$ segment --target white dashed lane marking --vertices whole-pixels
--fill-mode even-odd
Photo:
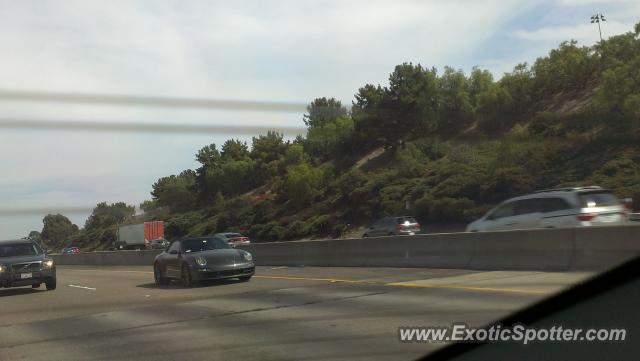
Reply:
[[[96,288],[89,287],[83,286],[75,285],[69,284],[71,285],[67,285],[70,287],[83,289],[88,290],[96,290]]]

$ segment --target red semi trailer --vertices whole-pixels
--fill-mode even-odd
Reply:
[[[144,249],[149,248],[149,243],[154,240],[164,238],[164,225],[163,221],[151,221],[140,224],[121,226],[118,229],[117,240],[114,245],[114,248],[119,250],[130,249]]]

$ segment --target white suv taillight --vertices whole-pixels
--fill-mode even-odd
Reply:
[[[577,214],[577,219],[581,221],[585,221],[585,222],[593,220],[596,216],[595,214],[579,214],[578,216]]]

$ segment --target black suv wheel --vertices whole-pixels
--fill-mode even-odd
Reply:
[[[49,280],[45,282],[46,288],[48,290],[55,290],[57,286],[57,281],[54,277],[54,279]]]

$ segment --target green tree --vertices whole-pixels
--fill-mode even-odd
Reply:
[[[55,246],[59,246],[70,237],[78,233],[79,230],[77,225],[73,224],[68,218],[61,214],[48,214],[43,219],[43,228],[41,234],[42,239]]]
[[[471,97],[468,87],[468,82],[462,71],[455,71],[453,68],[445,67],[445,72],[439,79],[438,84],[440,96],[439,97],[439,122],[438,127],[439,131],[457,131],[470,122],[473,115],[473,109]]]
[[[196,177],[201,176],[196,174],[193,170],[186,170],[177,175],[173,175],[161,178],[153,184],[151,194],[154,200],[159,206],[168,207],[173,211],[182,212],[193,208],[196,203],[197,196],[195,192],[196,184]],[[198,184],[208,189],[213,188],[207,181],[208,174],[203,174],[204,184]]]
[[[359,89],[352,107],[352,116],[354,123],[354,130],[357,137],[358,146],[366,147],[369,145],[376,145],[383,144],[385,139],[384,132],[384,117],[388,112],[383,112],[382,107],[385,94],[385,90],[380,85],[376,86],[368,84]]]
[[[628,121],[629,127],[634,130],[640,130],[640,93],[636,94],[631,94],[626,97],[622,106],[622,111],[625,117]]]
[[[596,94],[595,107],[597,112],[604,115],[613,115],[622,118],[622,124],[609,124],[618,127],[637,129],[640,124],[638,107],[640,100],[640,47],[637,54],[633,59],[606,70],[602,73],[601,80],[601,85]]]
[[[314,168],[305,163],[289,167],[284,184],[284,189],[286,197],[291,203],[298,207],[307,204],[312,201],[315,197],[319,195],[323,181],[323,171],[318,168]]]
[[[297,144],[293,144],[288,147],[286,152],[283,158],[283,166],[286,167],[297,164],[307,161],[308,156],[305,154],[303,145]]]
[[[257,181],[254,174],[255,162],[249,158],[245,160],[233,160],[224,163],[220,169],[221,173],[216,173],[219,178],[218,183],[223,194],[228,195],[236,195],[250,190],[256,185]]]
[[[106,228],[110,226],[116,225],[121,223],[127,219],[134,216],[135,212],[135,206],[130,206],[123,202],[108,204],[105,202],[101,202],[94,208],[91,214],[85,223],[85,230],[89,231]]]
[[[234,139],[228,139],[223,145],[221,149],[221,155],[222,159],[226,161],[233,160],[246,160],[249,158],[249,154],[248,145],[244,142]]]
[[[216,192],[219,191],[219,175],[221,172],[220,167],[222,163],[222,157],[215,144],[212,143],[200,149],[196,155],[196,160],[202,165],[196,169],[193,187],[195,191],[197,201],[201,204],[207,204],[212,200]],[[175,179],[167,179],[161,178],[156,184],[161,187],[164,183],[171,184],[177,184],[191,183],[187,177],[183,180]],[[189,189],[182,189],[182,186],[176,186],[183,194]],[[159,198],[159,193],[153,197]]]
[[[505,128],[506,125],[510,124],[511,111],[512,107],[512,97],[506,89],[497,84],[494,84],[485,91],[479,94],[477,98],[477,107],[476,112],[480,127],[482,129],[487,132],[492,133]]]
[[[263,184],[270,180],[279,173],[281,159],[285,154],[289,145],[283,141],[283,134],[273,131],[268,131],[266,135],[261,135],[252,138],[252,147],[250,155],[255,162],[253,176],[258,180],[257,184]]]
[[[361,139],[368,139],[375,144],[381,144],[388,148],[394,148],[403,143],[407,135],[415,131],[432,132],[436,131],[438,126],[438,112],[439,96],[436,69],[426,70],[419,64],[405,63],[396,67],[389,77],[389,88],[384,88],[367,85],[359,90],[352,111],[356,134]]]
[[[140,209],[144,212],[150,212],[160,207],[157,200],[146,200],[139,204]]]
[[[283,156],[286,151],[287,147],[283,139],[283,134],[273,131],[268,131],[266,135],[261,135],[252,138],[252,144],[251,157],[254,159],[263,163],[267,163],[279,160],[281,156]]]
[[[196,160],[204,167],[214,167],[219,165],[221,161],[221,155],[214,143],[206,146],[200,149],[196,155]]]
[[[307,108],[308,113],[304,115],[303,121],[308,128],[320,127],[341,117],[347,117],[347,110],[339,101],[334,98],[328,98],[323,97],[321,98],[317,98],[308,105]]]
[[[507,73],[500,79],[499,84],[511,98],[511,106],[508,110],[511,116],[522,118],[532,111],[537,100],[532,93],[534,82],[533,74],[526,63],[522,63],[517,65],[511,73]]]
[[[548,56],[537,59],[533,66],[532,70],[535,74],[535,89],[540,98],[548,97],[560,91],[565,90],[573,91],[578,90],[584,87],[588,81],[592,79],[598,63],[591,53],[591,49],[587,47],[577,47],[577,41],[573,40],[569,42],[564,42],[556,49],[551,50]]]
[[[493,76],[488,70],[482,70],[476,67],[474,67],[469,77],[468,82],[469,95],[471,103],[475,107],[477,107],[477,99],[478,95],[482,93],[487,91],[494,83]]]
[[[438,119],[437,115],[440,98],[440,93],[438,89],[438,79],[435,69],[428,70],[417,64],[405,63],[397,66],[389,78],[389,87],[387,91],[388,102],[383,103],[383,108],[387,106],[388,112],[383,127],[388,145],[393,147],[406,137],[411,131],[420,130],[431,132],[438,129]]]
[[[338,155],[346,146],[353,132],[354,127],[354,123],[352,119],[348,117],[342,117],[325,123],[323,126],[310,128],[307,134],[307,138],[304,144],[307,152],[311,155],[325,160]]]

